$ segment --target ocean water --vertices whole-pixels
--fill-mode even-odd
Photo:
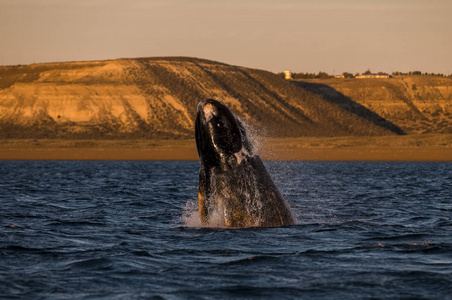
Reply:
[[[380,298],[452,299],[452,163],[382,162],[272,162],[266,163],[276,184],[289,203],[298,225],[276,228],[225,229],[200,227],[196,209],[198,162],[1,161],[0,168],[0,299],[262,299],[357,299]]]

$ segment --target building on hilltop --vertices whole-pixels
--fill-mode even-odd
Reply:
[[[392,76],[386,73],[381,72],[379,73],[363,73],[365,74],[355,76],[355,78],[391,78]]]
[[[284,71],[285,79],[289,80],[294,78],[292,78],[292,72],[290,70],[286,70]]]

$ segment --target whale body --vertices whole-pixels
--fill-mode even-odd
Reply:
[[[198,208],[201,221],[204,225],[218,224],[222,226],[239,228],[248,227],[272,227],[290,225],[295,223],[288,205],[273,182],[260,157],[254,150],[247,131],[241,121],[237,119],[227,106],[213,99],[206,99],[199,102],[197,109],[197,115],[195,125],[196,144],[201,164],[199,175]]]

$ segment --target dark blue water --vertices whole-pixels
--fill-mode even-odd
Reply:
[[[452,294],[452,163],[298,162],[267,163],[272,176],[289,203],[298,220],[298,225],[280,228],[257,228],[238,230],[196,228],[196,207],[198,162],[46,162],[36,161],[4,162],[0,163],[0,299],[68,299],[215,298],[336,299],[375,298],[401,298],[450,299]]]

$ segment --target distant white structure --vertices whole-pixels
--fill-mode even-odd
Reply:
[[[293,79],[292,77],[292,73],[291,70],[286,70],[284,72],[285,76],[285,80],[286,79],[288,80]]]
[[[391,78],[392,76],[388,74],[384,73],[373,73],[369,74],[364,74],[356,76],[355,78]]]

